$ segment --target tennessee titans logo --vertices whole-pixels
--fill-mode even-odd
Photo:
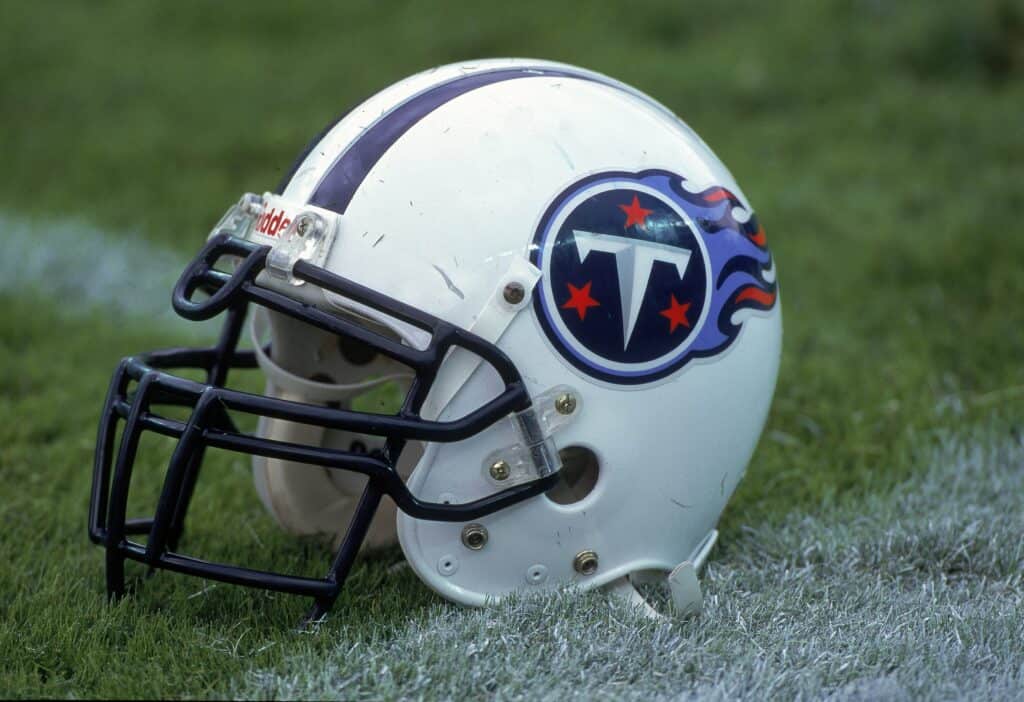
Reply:
[[[757,218],[733,193],[719,186],[696,190],[683,178],[668,172],[651,170],[638,173],[603,173],[579,181],[558,196],[541,219],[534,240],[530,259],[543,273],[534,298],[535,311],[548,338],[568,362],[590,376],[613,383],[640,384],[665,378],[693,359],[721,354],[737,337],[744,318],[740,310],[767,311],[775,305],[777,293],[773,261]]]

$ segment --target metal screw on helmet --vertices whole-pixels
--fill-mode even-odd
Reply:
[[[476,523],[472,523],[465,526],[462,531],[461,538],[463,545],[471,550],[481,550],[486,544],[488,540],[488,533],[486,529],[483,525]]]
[[[598,555],[593,550],[585,550],[578,553],[573,560],[573,566],[576,571],[581,574],[587,576],[591,575],[597,571],[599,562]]]
[[[510,465],[504,460],[498,460],[491,465],[489,471],[492,478],[499,481],[503,481],[509,478],[510,474]]]
[[[300,236],[305,236],[310,230],[313,225],[312,217],[308,215],[300,215],[296,221],[296,233]]]
[[[525,288],[521,283],[513,281],[507,284],[504,289],[503,293],[505,301],[514,305],[521,303],[525,296]]]
[[[556,410],[559,414],[566,415],[573,413],[576,409],[577,403],[575,396],[569,393],[565,393],[558,396],[555,402],[555,406]]]

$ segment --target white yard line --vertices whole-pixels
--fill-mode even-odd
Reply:
[[[43,297],[57,306],[61,314],[73,316],[102,312],[163,325],[174,324],[176,330],[205,336],[211,332],[208,326],[187,322],[174,314],[170,306],[171,289],[188,261],[182,254],[153,244],[141,237],[123,233],[113,234],[76,219],[33,219],[0,213],[0,239],[3,249],[0,259],[0,293]],[[203,241],[198,239],[195,243],[197,252]]]
[[[694,622],[652,622],[598,596],[573,597],[571,593],[506,603],[477,612],[440,604],[396,635],[362,636],[343,627],[324,632],[340,639],[333,655],[293,659],[281,669],[252,671],[229,694],[243,698],[410,698],[641,699],[682,698],[715,699],[1021,699],[1024,695],[1024,450],[1020,436],[1005,427],[984,429],[964,440],[948,439],[933,451],[923,448],[919,476],[893,493],[815,515],[793,515],[778,525],[752,525],[712,558],[704,578],[707,612]]]

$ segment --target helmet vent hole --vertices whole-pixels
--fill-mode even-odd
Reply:
[[[597,484],[599,473],[599,462],[595,453],[588,448],[581,446],[570,446],[560,450],[559,455],[563,465],[559,475],[559,481],[545,493],[549,500],[561,505],[569,505],[579,502],[589,495]]]
[[[369,364],[374,360],[377,354],[376,350],[371,346],[360,341],[352,337],[344,336],[338,337],[338,345],[339,351],[343,358],[349,363],[356,366],[361,366]]]

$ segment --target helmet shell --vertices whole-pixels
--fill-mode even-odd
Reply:
[[[692,555],[710,533],[747,466],[765,422],[777,376],[781,346],[781,312],[775,291],[775,269],[760,233],[758,278],[772,289],[770,303],[736,310],[723,322],[709,314],[694,324],[734,327],[730,342],[647,381],[621,382],[574,364],[541,315],[546,271],[539,263],[538,240],[561,196],[607,173],[640,179],[643,174],[662,173],[692,194],[718,189],[728,193],[729,216],[737,224],[750,221],[753,211],[729,171],[691,129],[655,100],[606,76],[563,64],[509,58],[446,66],[412,76],[367,100],[330,128],[297,165],[282,194],[289,200],[331,209],[343,215],[326,269],[475,332],[511,270],[527,261],[541,277],[521,309],[489,338],[513,360],[534,397],[556,386],[569,386],[580,401],[577,415],[555,436],[557,446],[590,450],[598,463],[597,483],[582,500],[564,505],[542,495],[479,520],[489,536],[483,549],[469,549],[462,543],[463,524],[415,520],[398,511],[397,534],[408,561],[423,581],[447,598],[474,606],[517,589],[574,583],[587,589],[642,570],[669,571]],[[458,444],[426,444],[407,482],[417,498],[437,502],[469,502],[501,489],[487,473],[488,456],[518,440],[510,424],[500,423]],[[502,383],[491,368],[481,365],[455,378],[426,410],[441,420],[461,417],[501,391]],[[326,292],[316,305],[371,316],[416,346],[424,343],[415,330]],[[597,571],[582,575],[573,564],[584,550],[598,554]],[[303,345],[302,335],[290,330],[286,339],[277,331],[274,344]],[[708,295],[719,294],[719,282],[708,275]]]

